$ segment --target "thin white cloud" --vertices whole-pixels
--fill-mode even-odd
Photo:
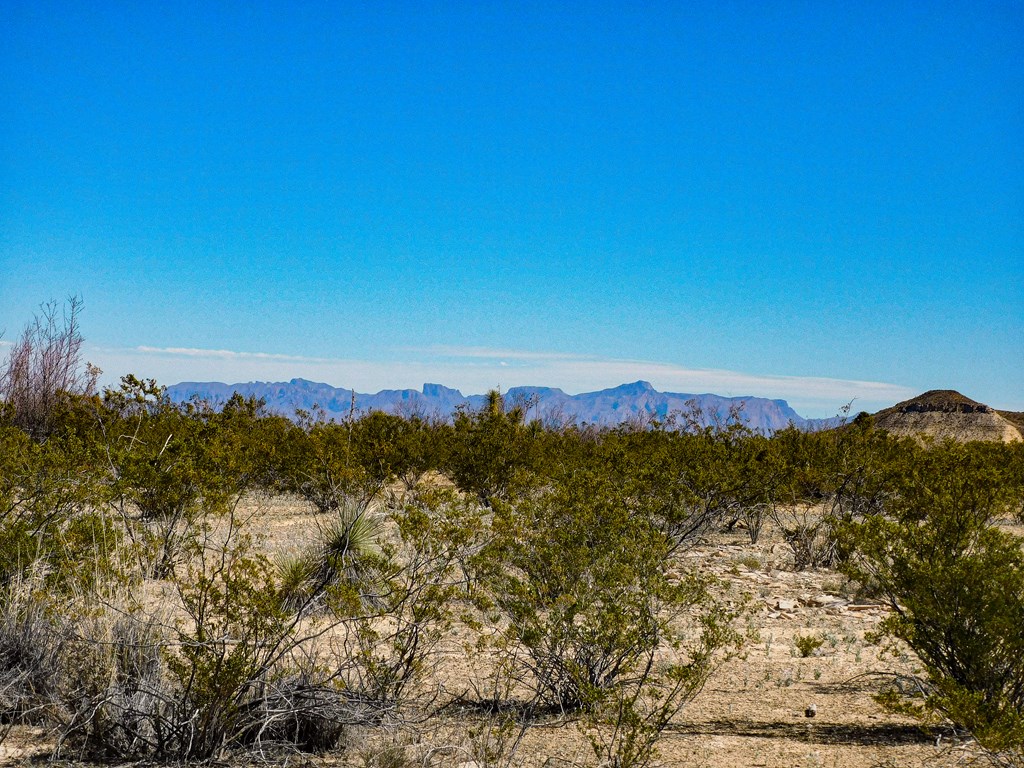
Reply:
[[[593,356],[553,352],[538,352],[512,349],[508,348],[493,348],[474,346],[433,345],[426,347],[414,347],[404,348],[404,351],[444,357],[471,359],[536,360],[597,360],[601,358]]]
[[[330,358],[314,358],[274,353],[254,352],[245,352],[215,349],[185,348],[172,347],[168,348],[161,348],[145,346],[140,346],[126,351],[170,357],[203,358],[233,360],[279,361],[300,362],[331,362]],[[120,350],[101,350],[105,352],[117,352]]]
[[[507,388],[526,385],[558,387],[571,394],[598,390],[641,379],[649,380],[658,390],[699,394],[709,392],[733,397],[752,396],[785,399],[804,416],[832,416],[844,403],[855,401],[856,410],[876,410],[915,395],[909,388],[889,383],[828,378],[752,374],[728,370],[688,368],[663,362],[604,358],[571,354],[477,347],[432,347],[408,351],[396,360],[369,360],[311,357],[272,353],[180,348],[137,347],[130,349],[91,349],[90,359],[104,369],[109,383],[128,372],[170,384],[180,381],[281,381],[300,377],[369,392],[393,388],[418,388],[425,382],[441,383],[474,394],[496,387]]]

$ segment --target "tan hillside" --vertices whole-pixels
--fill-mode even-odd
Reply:
[[[944,439],[949,438],[963,442],[974,441],[989,441],[1012,442],[1024,439],[1024,421],[1021,414],[997,411],[989,406],[973,400],[953,390],[932,390],[879,412],[874,416],[877,426],[898,435]]]
[[[1015,425],[1023,436],[1024,434],[1024,412],[997,411],[997,413]]]

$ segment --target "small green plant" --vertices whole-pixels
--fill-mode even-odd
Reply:
[[[405,748],[398,744],[390,744],[364,750],[359,754],[364,768],[407,768],[411,763]]]
[[[825,642],[823,638],[815,634],[809,635],[797,635],[794,639],[794,644],[801,657],[807,658],[813,655]]]
[[[737,562],[750,570],[760,570],[762,566],[761,560],[755,555],[746,555],[740,558]]]

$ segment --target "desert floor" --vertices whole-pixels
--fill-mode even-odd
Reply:
[[[752,636],[740,653],[720,666],[699,695],[681,713],[661,739],[654,766],[733,767],[741,766],[867,768],[875,766],[949,766],[970,764],[977,755],[971,743],[959,743],[949,729],[926,732],[911,719],[886,712],[872,697],[898,672],[911,672],[914,659],[870,637],[888,611],[884,606],[858,598],[842,576],[829,570],[791,571],[789,550],[770,521],[766,523],[759,544],[751,545],[746,530],[719,531],[680,558],[677,568],[696,568],[719,577],[724,594],[751,596],[743,630]],[[283,765],[414,766],[454,766],[482,768],[481,748],[498,743],[471,715],[450,708],[419,723],[352,735],[347,749],[332,755],[269,755],[245,760]],[[595,765],[593,754],[585,736],[575,725],[554,723],[530,727],[510,765],[547,767]],[[295,549],[315,536],[316,524],[301,502],[279,497],[252,507],[253,524],[266,533],[266,546],[273,550]],[[447,694],[467,689],[486,663],[468,656],[457,637],[438,655],[431,685],[442,683]],[[46,760],[54,745],[35,728],[15,727],[0,747],[0,764],[27,765]],[[814,634],[824,641],[812,655],[803,658],[796,648],[795,637]],[[804,712],[812,704],[817,712],[811,719]],[[391,762],[399,754],[407,761]]]

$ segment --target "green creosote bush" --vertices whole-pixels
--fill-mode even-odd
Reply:
[[[382,543],[378,566],[374,574],[372,598],[356,622],[347,654],[353,661],[349,685],[378,711],[390,712],[413,702],[410,692],[431,668],[430,663],[443,639],[450,636],[461,605],[466,602],[469,588],[466,572],[466,562],[479,543],[480,511],[478,505],[450,491],[423,489],[413,493],[401,504],[390,509],[386,518],[395,533]]]
[[[852,554],[849,544],[839,534],[843,526],[884,511],[895,490],[898,481],[913,463],[918,446],[909,438],[897,438],[875,427],[872,418],[862,413],[848,423],[847,417],[848,405],[838,420],[841,424],[837,428],[815,432],[806,432],[793,428],[780,431],[771,438],[784,463],[784,481],[779,484],[771,515],[793,553],[793,570],[833,566],[844,561]]]
[[[107,504],[121,519],[149,573],[159,579],[172,575],[190,541],[202,534],[210,517],[223,517],[245,492],[262,488],[269,482],[268,455],[275,452],[280,436],[274,430],[280,426],[276,419],[264,416],[260,402],[235,395],[217,411],[201,400],[182,405],[173,404],[157,383],[124,376],[118,389],[107,389],[97,410],[99,441],[111,476]]]
[[[86,447],[76,434],[55,430],[44,443],[33,442],[19,429],[0,425],[0,583],[23,577],[31,567],[44,574],[47,588],[56,593],[74,589],[98,573],[109,575],[112,571],[111,555],[119,546],[124,531],[102,510],[102,481],[89,462]]]
[[[439,426],[415,414],[407,417],[374,411],[354,421],[352,425],[352,441],[354,461],[364,470],[369,481],[382,488],[388,483],[394,480],[400,481],[407,492],[417,486],[426,473],[438,467],[442,460],[442,444],[436,439],[440,432]]]
[[[743,522],[752,544],[758,541],[764,520],[774,503],[775,489],[784,468],[783,462],[767,438],[754,432],[744,425],[740,409],[735,410],[723,421],[694,407],[677,418],[643,430],[620,429],[604,436],[603,443],[613,459],[609,464],[620,466],[621,480],[638,512],[649,516],[667,536],[672,551],[690,547],[719,525]]]
[[[303,749],[327,749],[336,746],[350,726],[368,722],[372,713],[349,692],[342,677],[346,660],[317,660],[316,640],[338,623],[333,620],[307,623],[281,606],[272,564],[257,551],[232,514],[220,537],[197,541],[183,573],[172,581],[179,610],[154,614],[123,588],[80,599],[81,611],[62,610],[52,636],[60,642],[59,686],[46,705],[47,720],[58,734],[58,753],[100,759],[155,759],[200,760],[221,756],[232,750],[260,748],[279,743]]]
[[[843,530],[858,555],[843,568],[854,579],[874,582],[893,610],[881,628],[907,644],[919,657],[925,671],[916,688],[923,696],[907,699],[893,692],[883,697],[886,704],[931,721],[941,716],[970,731],[982,746],[1015,764],[1024,761],[1024,557],[1021,539],[994,526],[994,520],[1015,504],[1012,486],[1001,477],[1006,467],[993,459],[993,447],[942,443],[924,449],[884,516],[874,515]]]
[[[282,650],[292,644],[297,623],[275,598],[272,570],[265,558],[250,553],[250,544],[241,533],[239,542],[226,541],[222,547],[203,548],[176,586],[185,616],[177,622],[175,630],[177,651],[166,654],[167,667],[179,690],[180,717],[187,711],[197,713],[189,727],[187,757],[212,757],[229,744],[242,739],[254,725],[253,716],[259,710],[262,696],[273,675]]]
[[[486,401],[479,410],[462,410],[455,415],[453,427],[450,431],[450,450],[446,452],[444,469],[461,491],[473,495],[485,506],[490,506],[495,501],[508,501],[536,485],[540,459],[542,427],[538,421],[527,423],[527,403],[508,403],[500,392],[493,390],[486,394]]]
[[[553,712],[584,719],[594,727],[587,733],[596,757],[611,764],[640,767],[654,758],[656,743],[674,715],[697,694],[715,665],[741,641],[731,625],[739,612],[711,599],[706,581],[693,574],[670,580],[666,567],[671,544],[661,529],[624,499],[618,486],[605,477],[582,471],[556,482],[547,492],[512,504],[495,502],[489,540],[474,560],[479,581],[478,602],[489,619],[504,629],[495,640],[500,658],[494,690],[527,695],[519,705],[527,717]]]
[[[713,601],[705,581],[693,575],[670,581],[665,569],[669,544],[663,533],[646,518],[632,514],[614,486],[599,476],[580,474],[537,498],[515,504],[495,504],[491,537],[474,562],[482,585],[479,604],[504,629],[497,641],[502,660],[499,674],[507,675],[517,689],[528,692],[524,712],[583,713],[602,725],[602,733],[611,732],[610,741],[599,739],[594,746],[600,754],[631,755],[627,763],[652,754],[653,746],[671,716],[700,689],[722,652],[740,641],[730,625],[737,612]],[[691,634],[685,635],[671,617],[689,613]],[[655,661],[665,655],[674,661]]]
[[[277,472],[284,488],[302,497],[317,514],[330,514],[351,503],[365,506],[380,492],[389,478],[387,468],[370,462],[369,470],[362,462],[356,442],[356,422],[354,415],[343,423],[325,422],[313,414],[304,414],[305,418],[289,430],[278,459]]]
[[[710,644],[705,643],[705,647],[687,663],[673,663],[662,669],[645,666],[640,676],[626,685],[616,687],[587,718],[587,723],[597,727],[588,731],[589,741],[595,755],[603,765],[612,765],[624,768],[646,768],[657,755],[657,743],[673,718],[701,689],[707,676],[708,657],[698,662],[699,654],[711,651]],[[725,639],[719,638],[716,642],[721,643]]]

